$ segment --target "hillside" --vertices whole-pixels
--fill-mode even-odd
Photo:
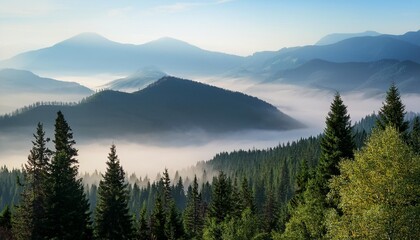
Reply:
[[[0,72],[0,93],[11,93],[15,94],[24,93],[34,93],[57,94],[83,94],[88,95],[94,92],[86,87],[74,82],[66,82],[48,78],[44,78],[34,74],[28,71],[12,69],[2,69]]]
[[[150,68],[145,68],[141,69],[130,75],[124,78],[114,80],[100,87],[102,88],[127,92],[132,92],[140,90],[152,83],[167,75],[167,74],[157,69],[149,67]]]
[[[52,126],[57,111],[61,110],[64,114],[73,128],[85,137],[102,136],[112,137],[116,134],[121,135],[130,134],[134,135],[139,133],[153,135],[166,132],[181,132],[197,130],[215,134],[235,131],[255,129],[274,130],[286,130],[304,127],[300,123],[283,113],[273,106],[259,99],[237,92],[233,92],[192,81],[169,77],[165,77],[140,91],[132,93],[126,93],[108,90],[95,94],[76,105],[46,105],[33,107],[12,116],[4,117],[0,120],[0,130],[7,131],[24,127],[33,128],[39,120],[44,123],[47,128]]]

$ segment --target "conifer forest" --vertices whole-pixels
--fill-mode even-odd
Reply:
[[[195,174],[193,178],[177,173],[171,177],[167,169],[162,169],[159,179],[155,180],[127,176],[118,156],[118,146],[111,144],[106,163],[106,171],[98,174],[101,180],[96,184],[85,184],[78,168],[78,150],[71,126],[61,111],[56,113],[53,136],[46,135],[41,122],[34,126],[32,145],[26,162],[21,169],[10,169],[3,165],[0,170],[0,239],[154,239],[158,240],[173,239],[236,239],[240,240],[297,239],[418,239],[420,235],[420,120],[418,115],[407,120],[405,107],[397,87],[392,83],[378,113],[371,115],[352,125],[351,114],[337,91],[331,102],[329,112],[325,114],[325,127],[322,134],[266,149],[254,149],[219,153],[211,160],[197,163],[193,168]]]

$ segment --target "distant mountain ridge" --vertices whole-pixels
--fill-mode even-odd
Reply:
[[[380,33],[373,31],[364,31],[366,32],[356,33],[337,33],[329,34],[320,39],[319,41],[314,44],[316,45],[327,45],[336,43],[343,40],[356,37],[375,36],[381,35]]]
[[[52,126],[56,112],[61,110],[65,115],[73,129],[77,130],[80,135],[89,136],[102,136],[111,137],[115,134],[119,135],[132,134],[158,134],[168,132],[185,132],[197,130],[213,134],[254,129],[265,130],[286,130],[304,127],[303,125],[264,101],[238,92],[234,92],[203,84],[197,82],[170,77],[165,77],[142,90],[130,94],[116,91],[106,90],[93,95],[75,106],[59,106],[51,105],[39,106],[25,111],[17,115],[0,119],[0,131],[7,131],[14,128],[33,127],[39,120],[47,126]]]
[[[384,93],[389,87],[392,82],[395,82],[401,92],[408,93],[420,93],[420,64],[410,61],[401,61],[386,59],[373,62],[355,62],[339,63],[329,62],[324,60],[316,59],[308,62],[294,69],[284,70],[277,73],[267,82],[274,82],[292,84],[320,88],[336,90],[341,92],[359,90],[367,92],[369,90],[376,90]]]
[[[147,66],[154,66],[172,74],[218,74],[241,64],[243,57],[222,53],[204,50],[182,41],[171,38],[164,38],[140,45],[128,44],[124,44],[111,41],[95,33],[83,33],[49,47],[20,54],[10,59],[0,62],[0,67],[7,67],[18,68],[42,72],[77,73],[122,73],[126,74],[134,71],[139,68]]]
[[[41,77],[29,71],[24,70],[10,69],[2,69],[0,72],[0,93],[15,93],[13,94],[22,93],[33,93],[64,94],[83,94],[88,95],[94,92],[92,90],[79,84],[75,82],[69,82],[56,80],[54,79]]]
[[[114,80],[106,84],[101,86],[101,88],[128,92],[132,92],[137,91],[142,89],[148,85],[158,80],[167,75],[167,74],[157,69],[152,67],[147,67],[149,68],[144,68],[139,70],[132,74],[124,78]]]

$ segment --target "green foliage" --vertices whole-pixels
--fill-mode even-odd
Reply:
[[[47,148],[46,144],[49,139],[46,139],[42,124],[38,123],[36,134],[33,135],[36,140],[32,141],[33,145],[27,162],[24,166],[23,174],[25,183],[21,198],[20,206],[16,207],[16,212],[13,221],[13,228],[15,239],[41,239],[45,237],[46,230],[45,220],[46,222],[46,201],[48,172],[49,158],[52,152]]]
[[[330,111],[326,119],[326,127],[324,130],[324,134],[321,139],[321,153],[319,163],[317,167],[316,176],[317,180],[320,185],[321,194],[325,195],[329,192],[328,181],[333,175],[339,175],[338,162],[344,158],[353,158],[355,146],[353,139],[350,117],[347,112],[347,108],[343,103],[341,97],[337,92],[330,107]]]
[[[347,113],[347,109],[337,92],[331,105],[330,110],[326,119],[326,127],[320,143],[321,147],[321,151],[320,160],[315,173],[315,176],[307,181],[308,174],[304,168],[299,175],[299,182],[302,186],[298,187],[299,195],[294,198],[294,205],[290,212],[291,216],[285,227],[285,231],[283,235],[278,235],[277,238],[290,239],[323,239],[326,233],[325,222],[325,213],[329,207],[336,207],[335,200],[327,201],[326,196],[330,190],[328,184],[331,177],[341,174],[338,167],[339,162],[344,158],[353,159],[353,151],[355,147],[353,140],[350,117]],[[302,192],[300,188],[306,188],[301,196]],[[305,162],[302,166],[305,167]]]
[[[420,154],[420,116],[416,116],[413,120],[412,126],[412,130],[410,134],[410,138],[409,142],[413,150],[416,154]]]
[[[222,223],[222,239],[227,240],[236,240],[251,239],[255,236],[257,229],[255,226],[257,219],[255,215],[252,212],[250,208],[246,208],[242,213],[239,218],[232,218]]]
[[[218,177],[213,180],[212,191],[213,189],[212,196],[212,200],[210,204],[208,215],[209,218],[214,218],[217,224],[223,222],[227,216],[231,214],[233,209],[232,208],[233,204],[232,199],[232,187],[230,181],[226,175],[220,170]]]
[[[0,239],[6,239],[4,240],[12,239],[12,215],[10,209],[8,205],[6,205],[2,211],[0,213]]]
[[[329,237],[336,239],[356,238],[361,239],[416,239],[420,234],[420,204],[419,200],[420,192],[420,161],[419,156],[414,154],[401,138],[399,129],[388,126],[383,131],[375,130],[366,145],[361,151],[357,152],[354,161],[346,160],[340,164],[341,175],[334,177],[330,185],[332,190],[329,197],[339,196],[339,207],[341,214],[334,210],[329,211],[327,224],[329,232]]]
[[[139,239],[149,239],[151,238],[150,234],[150,230],[147,219],[146,213],[146,209],[147,208],[143,207],[140,212],[140,215],[138,227],[138,231],[137,235]]]
[[[405,107],[401,100],[400,94],[397,88],[393,82],[392,84],[387,92],[385,101],[383,105],[378,113],[379,116],[377,121],[377,125],[380,129],[385,130],[386,126],[390,125],[394,127],[405,137],[407,137],[407,131],[409,127],[408,122],[404,120],[405,112]]]
[[[99,197],[98,204],[96,208],[95,223],[95,234],[98,239],[133,239],[133,228],[130,213],[129,215],[128,202],[129,198],[127,186],[125,182],[125,174],[117,155],[115,145],[112,145],[108,158],[106,172],[99,184],[98,193]]]
[[[183,219],[184,227],[187,237],[191,239],[199,239],[202,235],[204,223],[204,207],[202,198],[200,193],[199,193],[197,177],[195,175],[192,187],[189,188],[188,195],[187,206],[184,212],[184,217]]]
[[[55,151],[50,165],[49,174],[47,181],[46,208],[47,219],[46,224],[48,228],[47,237],[51,239],[84,239],[91,238],[90,222],[89,205],[86,197],[81,179],[77,179],[78,171],[78,162],[75,157],[77,156],[77,151],[73,146],[75,143],[71,129],[64,118],[62,113],[58,111],[55,127]]]
[[[165,232],[165,226],[166,218],[164,208],[162,205],[162,197],[158,196],[155,201],[155,203],[152,214],[150,218],[150,223],[151,235],[152,239],[166,239]]]

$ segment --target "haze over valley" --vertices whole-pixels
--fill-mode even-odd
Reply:
[[[133,172],[152,175],[167,165],[176,169],[188,167],[199,161],[207,160],[218,152],[239,149],[272,147],[285,142],[316,135],[322,132],[325,117],[333,95],[339,90],[349,108],[353,123],[380,108],[386,91],[393,81],[400,90],[408,111],[419,112],[420,88],[420,31],[413,31],[399,35],[394,35],[365,32],[358,34],[331,34],[312,45],[255,53],[246,57],[208,51],[179,40],[166,38],[139,45],[117,43],[94,33],[83,33],[43,49],[26,52],[0,62],[0,73],[1,97],[0,112],[10,116],[0,120],[2,159],[7,159],[7,165],[17,167],[25,161],[24,157],[30,145],[31,135],[37,122],[43,122],[48,132],[52,133],[55,113],[60,110],[65,114],[75,133],[80,151],[81,170],[91,171],[104,166],[93,149],[103,152],[112,141],[120,147],[127,164]]]

